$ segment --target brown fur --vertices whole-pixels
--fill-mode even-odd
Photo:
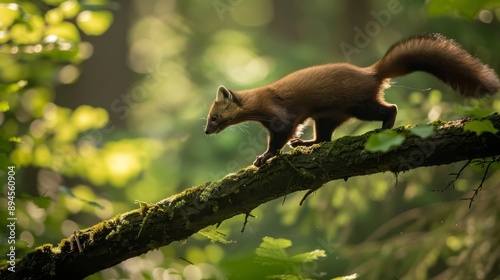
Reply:
[[[288,140],[291,146],[310,145],[331,140],[332,132],[344,122],[353,117],[363,120],[383,121],[382,129],[393,127],[397,113],[397,106],[384,101],[383,91],[388,85],[390,78],[401,76],[416,71],[424,71],[434,75],[466,97],[481,97],[495,93],[500,87],[500,83],[494,71],[469,54],[456,43],[437,34],[427,34],[404,40],[392,46],[381,60],[371,66],[363,68],[347,63],[334,63],[310,67],[296,71],[275,82],[265,86],[249,90],[239,91],[231,91],[222,86],[218,88],[217,97],[209,111],[205,134],[218,133],[227,127],[245,121],[258,121],[269,131],[268,150],[254,161],[254,165],[259,166],[278,153]],[[292,139],[299,125],[309,118],[314,120],[315,139],[304,141],[298,138]]]

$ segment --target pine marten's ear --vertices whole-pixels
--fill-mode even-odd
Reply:
[[[221,85],[218,89],[217,92],[215,101],[218,102],[225,102],[223,103],[229,102],[233,102],[237,104],[238,105],[240,105],[240,103],[238,99],[232,91]]]
[[[225,87],[221,85],[218,88],[215,101],[218,102],[232,102],[233,96],[231,92]]]

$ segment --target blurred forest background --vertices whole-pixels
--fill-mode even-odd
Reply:
[[[439,32],[452,39],[498,71],[500,67],[500,1],[402,0],[379,1],[197,0],[108,1],[104,0],[45,0],[41,1],[1,1],[0,10],[0,153],[2,191],[0,220],[6,221],[6,166],[16,165],[17,257],[44,243],[56,243],[78,230],[137,207],[136,201],[155,202],[195,185],[215,180],[249,165],[265,148],[265,131],[256,124],[248,123],[207,138],[203,132],[204,120],[220,83],[234,90],[256,87],[275,80],[295,70],[317,64],[348,61],[365,67],[377,61],[392,44],[405,37],[425,32]],[[368,279],[500,279],[500,212],[498,205],[500,175],[492,165],[482,191],[470,209],[467,201],[458,201],[477,187],[484,173],[480,162],[467,167],[453,186],[439,193],[463,166],[464,162],[443,166],[417,169],[399,175],[397,186],[394,174],[377,174],[328,183],[299,206],[302,192],[257,207],[242,234],[243,215],[224,222],[218,229],[230,243],[213,242],[198,233],[186,240],[126,261],[92,276],[87,279],[299,279],[330,279],[344,275]],[[385,95],[389,102],[398,104],[400,111],[396,125],[421,124],[438,119],[451,120],[466,116],[483,116],[500,109],[500,99],[466,100],[429,75],[416,73],[397,80]],[[274,262],[264,261],[256,253],[272,240],[281,253],[292,255],[323,250],[317,261],[302,263],[283,255]],[[380,127],[380,123],[353,121],[338,130],[334,138],[360,134]],[[0,243],[3,257],[9,248],[3,228]]]

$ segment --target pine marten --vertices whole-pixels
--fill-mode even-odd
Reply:
[[[332,134],[336,128],[351,118],[369,121],[382,121],[382,129],[393,128],[398,109],[396,105],[385,102],[383,90],[388,88],[390,79],[418,71],[422,71],[432,74],[466,97],[481,97],[494,94],[500,87],[499,79],[493,70],[476,58],[472,56],[459,45],[439,34],[425,34],[403,40],[393,45],[380,60],[370,66],[362,68],[348,63],[334,63],[310,67],[296,71],[270,84],[250,90],[234,91],[220,86],[209,112],[205,129],[206,134],[220,133],[226,127],[246,121],[260,122],[269,132],[267,150],[254,161],[254,165],[258,167],[277,154],[287,142],[293,147],[302,145],[306,146],[331,140]],[[307,141],[294,137],[298,126],[310,118],[314,121],[314,139]]]

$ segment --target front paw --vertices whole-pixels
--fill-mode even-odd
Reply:
[[[270,153],[267,153],[260,155],[256,157],[256,159],[253,163],[254,166],[259,167],[265,164],[268,159],[274,156],[275,155]]]

